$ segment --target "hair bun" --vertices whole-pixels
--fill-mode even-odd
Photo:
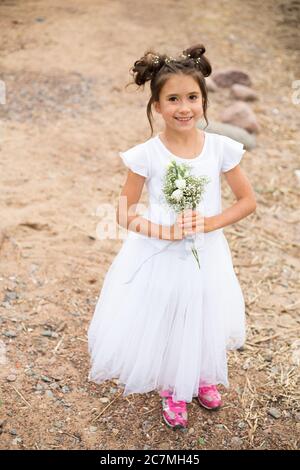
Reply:
[[[205,78],[206,77],[207,77],[211,74],[212,70],[210,63],[206,57],[205,58],[204,54],[206,50],[204,45],[202,44],[197,44],[193,46],[192,46],[187,49],[184,50],[182,56],[186,58],[194,60],[195,64],[196,67],[201,71]]]
[[[151,80],[163,64],[163,58],[155,52],[149,49],[139,60],[135,61],[133,66],[130,70],[134,78],[135,83],[140,86],[140,85],[144,85],[147,81]]]

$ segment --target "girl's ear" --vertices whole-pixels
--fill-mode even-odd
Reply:
[[[160,105],[159,101],[155,101],[154,104],[154,108],[157,113],[161,113],[160,106]]]

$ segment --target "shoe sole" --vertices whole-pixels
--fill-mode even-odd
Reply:
[[[216,407],[210,407],[206,406],[198,397],[198,403],[203,407],[206,409],[213,411],[216,411],[220,409],[222,405],[220,405]]]
[[[163,413],[162,416],[164,420],[168,427],[174,430],[178,429],[178,430],[182,429],[186,429],[187,427],[180,424],[175,425],[171,425],[167,420],[164,415]]]

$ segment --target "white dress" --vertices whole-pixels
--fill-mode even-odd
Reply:
[[[229,386],[226,351],[241,347],[245,339],[245,305],[241,287],[234,271],[230,249],[222,228],[211,232],[197,235],[197,244],[201,269],[183,240],[171,241],[153,238],[129,230],[121,248],[107,271],[88,331],[88,347],[91,359],[89,379],[99,384],[108,379],[119,379],[119,383],[125,387],[123,395],[169,389],[173,392],[173,399],[189,402],[197,395],[199,384],[205,383]],[[207,175],[210,179],[203,199],[197,208],[204,216],[212,216],[222,212],[220,174],[233,168],[239,163],[245,151],[242,144],[226,136],[205,132],[204,146],[200,155],[191,159],[176,156],[169,151],[160,139],[159,134],[119,154],[125,165],[133,171],[144,176],[149,198],[147,210],[140,215],[154,222],[165,225],[173,225],[177,214],[162,203],[162,179],[168,163],[173,159],[180,163],[190,163],[194,176]]]

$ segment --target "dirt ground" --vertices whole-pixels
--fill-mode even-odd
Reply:
[[[300,422],[298,373],[300,360],[298,275],[299,261],[299,181],[295,172],[299,167],[299,106],[293,98],[293,82],[300,79],[298,25],[300,13],[300,1],[222,0],[218,1],[134,0],[46,0],[10,1],[0,1],[1,59],[0,79],[6,84],[6,104],[0,105],[1,232],[0,241],[0,375],[1,381],[0,414],[0,449],[295,449],[299,446]],[[213,413],[200,408],[195,400],[189,404],[189,430],[184,432],[169,430],[162,421],[160,400],[156,392],[122,397],[122,387],[112,380],[98,386],[88,381],[87,328],[106,273],[123,240],[99,240],[95,231],[100,218],[97,208],[104,203],[115,204],[127,173],[117,153],[151,137],[145,111],[150,89],[124,88],[130,79],[129,69],[148,47],[175,55],[195,42],[203,42],[214,68],[239,67],[250,75],[260,100],[251,104],[261,127],[255,150],[245,153],[242,164],[256,191],[258,208],[250,217],[224,229],[232,251],[233,261],[246,300],[248,337],[243,351],[229,352],[230,390],[223,389],[224,407]],[[233,101],[227,88],[209,95],[208,119],[218,119],[219,112]],[[223,181],[224,208],[235,200]],[[161,130],[162,123],[156,114],[155,132]]]

